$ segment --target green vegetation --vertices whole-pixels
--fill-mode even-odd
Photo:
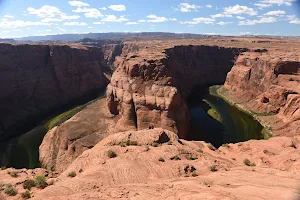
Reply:
[[[39,174],[35,176],[34,180],[37,188],[43,189],[48,186],[48,185],[46,181],[46,177],[43,175]]]
[[[31,188],[36,186],[36,184],[34,180],[30,179],[26,180],[25,180],[23,184],[23,188],[26,189],[31,190]]]
[[[243,163],[245,164],[243,165],[250,166],[251,164],[251,163],[249,159],[244,159]]]
[[[189,160],[195,160],[199,158],[196,157],[192,157],[194,156],[190,155],[186,158]]]
[[[2,192],[5,188],[5,184],[2,182],[0,182],[0,192]]]
[[[223,144],[222,147],[227,148],[231,147],[228,145],[230,144]]]
[[[191,175],[193,176],[191,177],[197,177],[198,175],[196,171],[193,171]]]
[[[126,145],[127,143],[127,146],[137,146],[138,144],[138,142],[136,141],[127,141]]]
[[[261,132],[262,136],[262,139],[268,140],[269,139],[273,136],[272,133],[272,128],[270,127],[264,127]]]
[[[6,166],[2,166],[1,169],[2,170],[6,170],[8,168]]]
[[[10,184],[7,184],[5,190],[4,191],[7,195],[12,196],[18,195],[16,194],[18,193],[16,188]]]
[[[28,199],[31,198],[31,195],[29,191],[27,189],[25,192],[21,193],[21,197],[24,199]]]
[[[172,142],[170,141],[166,144],[171,145],[172,145]]]
[[[177,155],[174,156],[169,159],[174,160],[181,160],[181,158]]]
[[[12,170],[14,171],[9,171],[8,173],[10,176],[15,178],[18,177],[18,176],[20,172],[16,170]]]
[[[202,153],[203,153],[203,150],[202,149],[198,149],[197,152]]]
[[[68,173],[68,177],[72,177],[70,178],[76,177],[77,174],[75,174],[77,173],[73,171]]]
[[[121,148],[122,147],[126,147],[126,143],[125,142],[121,142],[123,143],[120,143]]]
[[[208,143],[207,146],[210,150],[215,151],[217,149],[210,143]]]
[[[164,158],[160,157],[162,158],[159,158],[160,163],[161,162],[165,162]]]
[[[155,142],[151,145],[154,147],[158,147],[159,145],[159,143]]]
[[[113,158],[117,157],[117,155],[114,151],[110,150],[108,152],[108,156],[109,158]]]
[[[217,166],[215,165],[213,165],[209,167],[210,171],[214,172],[218,171],[217,168]]]

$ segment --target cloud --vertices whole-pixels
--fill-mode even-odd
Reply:
[[[234,22],[227,22],[221,21],[215,24],[222,25],[232,24]]]
[[[123,16],[122,16],[118,18],[114,15],[106,15],[105,18],[104,18],[100,21],[105,22],[124,22],[129,20]]]
[[[295,16],[297,15],[287,15],[287,19],[291,21],[288,23],[293,24],[300,24],[300,19]]]
[[[53,24],[51,23],[37,22],[29,21],[17,20],[13,21],[4,20],[0,21],[0,28],[6,28],[4,29],[8,28],[7,29],[23,27],[30,26],[48,26]]]
[[[265,8],[273,6],[271,4],[267,4],[257,3],[258,4],[253,4],[259,8],[257,9],[263,10]]]
[[[224,14],[229,15],[237,15],[246,14],[251,16],[256,15],[257,15],[257,12],[252,8],[250,8],[246,6],[234,5],[236,6],[225,7],[224,10]]]
[[[69,3],[71,6],[80,7],[87,7],[90,5],[87,3],[75,0],[73,1],[69,1]]]
[[[103,15],[100,11],[95,8],[87,8],[83,7],[85,8],[78,7],[76,10],[72,10],[72,12],[79,13],[84,13],[85,17],[90,18],[98,18],[103,17]]]
[[[276,16],[285,15],[286,13],[286,12],[281,10],[277,10],[275,11],[271,11],[264,14],[264,15],[271,16]]]
[[[212,5],[209,4],[205,6],[208,8],[212,8]]]
[[[85,26],[88,24],[85,22],[67,22],[63,24],[66,26]]]
[[[93,24],[97,25],[106,24],[104,22],[93,22]]]
[[[187,24],[192,25],[204,23],[202,24],[213,24],[215,21],[216,20],[211,18],[207,18],[199,17],[201,18],[196,18],[192,19],[192,21],[179,22],[182,24]]]
[[[126,25],[136,25],[140,23],[137,22],[127,22]]]
[[[277,5],[279,6],[283,5],[288,6],[292,6],[292,3],[296,1],[297,0],[261,0],[260,3],[265,4],[267,4],[271,6],[273,5]]]
[[[273,17],[264,17],[258,20],[251,20],[241,21],[240,20],[239,25],[253,25],[258,24],[269,23],[273,23],[277,21],[277,19]]]
[[[146,21],[148,22],[157,23],[166,22],[169,20],[165,17],[159,17],[155,15],[151,14],[153,15],[149,15],[146,17],[150,19],[148,20]]]
[[[291,21],[288,23],[295,24],[300,24],[300,19],[295,19]]]
[[[27,8],[28,13],[34,15],[36,15],[41,18],[54,17],[61,15],[62,13],[59,8],[58,8],[54,6],[45,5],[43,6],[39,9],[35,9],[31,7]]]
[[[185,12],[198,11],[199,8],[201,8],[201,6],[198,6],[194,4],[184,3],[180,3],[179,5],[179,9],[181,12]]]
[[[105,7],[103,7],[98,9],[102,10],[107,10],[107,8]]]
[[[13,17],[15,16],[8,15],[4,15],[4,18],[11,19],[15,18]]]
[[[220,14],[211,15],[212,18],[216,18],[227,17],[232,17],[232,15],[228,14],[218,13]]]
[[[118,11],[126,11],[126,6],[124,5],[111,5],[107,8],[110,8],[111,10]]]
[[[145,23],[143,22],[147,22],[147,20],[138,20],[138,22]]]
[[[169,20],[173,21],[177,21],[177,19],[175,18],[170,18]]]
[[[237,16],[236,18],[240,20],[244,20],[245,18],[246,17]]]

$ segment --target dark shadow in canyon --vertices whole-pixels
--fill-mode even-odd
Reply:
[[[216,89],[213,87],[209,88],[209,84],[204,86],[198,86],[194,87],[191,94],[187,99],[187,104],[191,114],[192,118],[191,128],[187,136],[186,140],[204,141],[208,142],[212,144],[218,148],[223,144],[240,142],[247,141],[251,139],[262,139],[262,134],[261,132],[263,128],[259,122],[257,121],[250,115],[241,111],[235,107],[230,105],[221,98],[214,96],[212,90]]]

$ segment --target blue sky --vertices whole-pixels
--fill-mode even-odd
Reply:
[[[46,35],[72,33],[107,32],[152,32],[156,31],[182,33],[216,34],[227,35],[259,34],[300,36],[300,13],[297,0],[81,0],[83,1],[72,0],[0,0],[0,38],[31,36],[34,35]]]

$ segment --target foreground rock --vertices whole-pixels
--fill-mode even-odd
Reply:
[[[1,112],[0,117],[0,141],[19,133],[18,128],[24,129],[23,125],[27,125],[32,121],[36,120],[40,116],[58,107],[68,103],[73,100],[96,90],[104,89],[108,83],[108,80],[104,74],[108,69],[104,59],[104,54],[100,48],[62,46],[56,45],[20,45],[0,44],[0,88],[1,92],[0,97]]]
[[[299,137],[291,138],[279,137],[264,141],[251,141],[243,143],[226,145],[215,151],[207,144],[203,142],[190,142],[182,140],[178,140],[178,136],[174,133],[163,129],[132,131],[114,134],[104,139],[93,148],[86,151],[73,162],[68,169],[57,178],[54,184],[41,191],[34,193],[35,199],[142,199],[272,199],[296,199],[300,197],[299,186],[300,180]],[[108,153],[111,149],[117,156],[111,159]],[[77,176],[73,178],[68,177],[69,172],[76,172]],[[244,159],[249,159],[249,166],[244,164]]]
[[[223,91],[221,88],[220,92],[227,98],[248,110],[258,115],[266,115],[266,117],[260,117],[263,122],[273,128],[273,133],[276,135],[292,136],[299,135],[300,129],[300,61],[299,63],[300,56],[299,51],[289,52],[282,54],[276,51],[272,51],[267,53],[246,53],[242,56],[240,56],[232,70],[228,75]]]

